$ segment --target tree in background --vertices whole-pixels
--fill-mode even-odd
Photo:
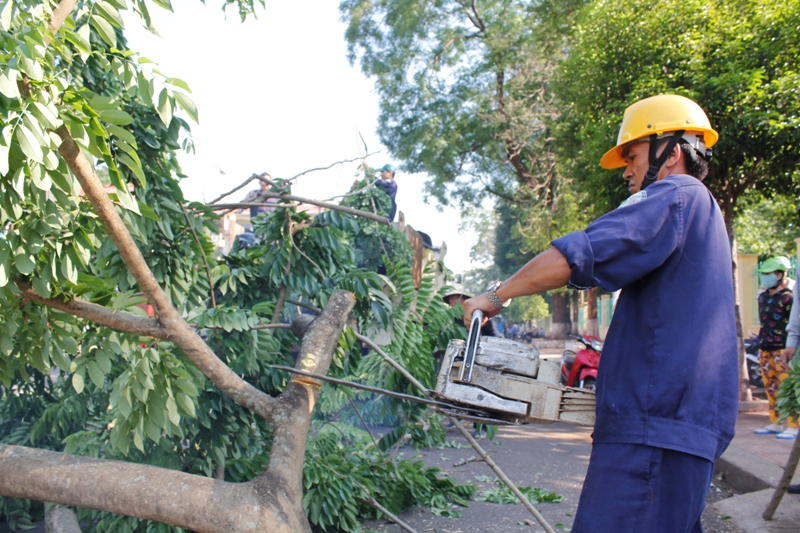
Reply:
[[[800,220],[797,210],[797,198],[793,196],[777,195],[767,199],[758,193],[744,195],[740,200],[740,210],[735,222],[735,229],[740,251],[744,253],[757,254],[762,259],[768,256],[781,255],[791,257],[797,254],[797,245],[795,241],[800,235]]]
[[[720,133],[706,182],[719,201],[731,234],[738,200],[748,189],[789,193],[793,188],[792,174],[800,160],[799,98],[800,82],[797,66],[800,49],[795,30],[800,19],[800,5],[774,1],[710,2],[670,0],[658,3],[636,0],[629,2],[590,3],[580,12],[575,40],[557,75],[556,91],[563,113],[559,146],[565,156],[562,160],[576,184],[593,194],[590,206],[597,215],[614,208],[627,196],[619,171],[607,172],[599,168],[599,157],[614,143],[625,107],[642,98],[664,92],[683,94],[695,100],[707,111],[713,127]]]
[[[565,2],[501,0],[483,3],[456,1],[439,3],[421,2],[345,0],[340,7],[348,25],[347,36],[352,61],[359,61],[365,74],[374,78],[380,98],[380,139],[410,172],[428,172],[427,192],[443,203],[459,202],[464,212],[487,196],[500,202],[498,209],[514,218],[514,242],[498,237],[496,251],[501,271],[508,275],[524,264],[523,258],[544,249],[552,239],[582,226],[586,221],[582,211],[575,208],[576,195],[556,164],[551,126],[561,113],[555,105],[549,84],[555,67],[564,55],[570,12],[584,1]],[[553,306],[558,317],[568,317],[567,300],[556,295]]]

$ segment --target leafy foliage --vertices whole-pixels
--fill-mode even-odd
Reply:
[[[350,239],[354,246],[355,260],[357,267],[372,271],[385,273],[384,256],[390,257],[396,260],[411,260],[414,251],[405,236],[389,226],[366,220],[355,221],[350,232]],[[388,216],[391,210],[391,199],[384,191],[374,186],[372,177],[368,175],[362,179],[356,181],[351,188],[349,195],[341,203],[345,206],[381,215]],[[371,170],[366,168],[367,175]]]
[[[789,362],[787,375],[781,380],[781,384],[777,394],[777,401],[776,405],[777,409],[780,414],[780,421],[789,418],[796,420],[800,419],[800,357],[794,356]]]
[[[517,504],[521,503],[520,501],[508,487],[502,486],[497,486],[481,491],[475,499],[477,501],[484,501],[492,503],[509,504]],[[553,492],[528,486],[526,487],[518,487],[520,491],[532,504],[543,503],[560,503],[563,499],[563,497]]]
[[[740,213],[735,222],[735,229],[740,252],[757,254],[761,257],[776,255],[793,256],[796,251],[795,239],[800,237],[800,232],[798,228],[798,214],[796,210],[796,198],[792,196],[776,195],[771,198],[767,198],[757,193],[747,195],[741,200]]]
[[[797,3],[748,0],[733,3],[721,1],[676,0],[654,3],[646,0],[589,2],[578,16],[578,29],[569,56],[559,68],[555,90],[564,111],[559,143],[565,156],[562,160],[575,183],[592,193],[592,213],[599,214],[614,208],[627,196],[618,172],[602,171],[597,164],[602,154],[613,145],[625,107],[641,98],[661,93],[677,93],[693,98],[707,111],[713,127],[721,133],[706,181],[719,201],[728,221],[732,223],[737,199],[751,186],[763,191],[787,192],[792,186],[790,177],[800,159],[800,140],[797,127],[800,84],[797,65],[800,49],[796,34],[800,13]]]
[[[308,454],[304,474],[304,483],[306,490],[304,501],[311,522],[325,531],[360,531],[360,525],[355,517],[379,517],[378,512],[364,501],[373,497],[391,512],[397,514],[414,505],[423,505],[439,511],[447,509],[453,502],[466,507],[476,488],[470,484],[459,485],[441,476],[438,469],[425,467],[421,461],[406,460],[398,461],[386,456],[378,447],[369,446],[371,439],[366,432],[349,429],[346,435],[330,423],[318,433],[310,444],[317,454]]]

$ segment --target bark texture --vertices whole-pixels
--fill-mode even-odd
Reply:
[[[286,533],[311,532],[302,503],[302,474],[308,432],[320,385],[316,380],[300,377],[292,380],[286,390],[275,399],[274,436],[270,461],[263,473],[248,483],[237,484],[147,465],[91,458],[23,447],[0,445],[0,495],[44,501],[105,511],[163,522],[201,533]],[[299,325],[296,331],[305,331],[297,367],[317,373],[327,373],[340,336],[355,301],[348,291],[336,291],[321,315],[312,322]]]

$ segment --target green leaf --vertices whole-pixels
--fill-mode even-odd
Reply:
[[[194,403],[190,397],[183,393],[179,392],[176,398],[178,404],[181,408],[185,414],[192,418],[196,417]]]
[[[153,80],[147,78],[143,71],[140,71],[137,75],[137,80],[138,94],[147,105],[154,106],[153,95],[154,97],[154,87]]]
[[[165,79],[165,82],[177,87],[184,89],[186,92],[190,93],[192,92],[188,84],[184,81],[178,78],[171,77]]]
[[[153,0],[156,4],[165,9],[173,13],[173,9],[170,0]]]
[[[101,370],[98,364],[94,361],[89,361],[87,365],[88,370],[91,381],[99,388],[103,388],[105,384],[105,375]]]
[[[133,134],[127,130],[116,125],[111,124],[107,128],[110,133],[116,137],[125,141],[130,145],[135,148],[138,146],[135,138]]]
[[[18,65],[21,71],[28,75],[32,79],[36,81],[43,81],[44,73],[42,68],[38,61],[26,57],[22,57],[19,61]]]
[[[79,366],[75,372],[72,376],[71,382],[74,389],[79,395],[83,392],[85,385],[85,370],[83,366]]]
[[[95,7],[100,14],[106,20],[112,25],[120,29],[124,28],[123,21],[117,9],[117,8],[102,0],[100,0],[95,3]]]
[[[16,138],[24,154],[37,163],[43,163],[43,154],[42,149],[37,140],[35,135],[23,124],[19,123],[17,127],[16,132]]]
[[[180,107],[184,109],[195,122],[199,122],[198,113],[197,107],[194,102],[190,99],[188,95],[179,91],[175,91],[174,95]]]
[[[10,257],[7,250],[5,254],[0,254],[0,273],[0,287],[4,287],[8,284],[10,277]]]
[[[157,112],[165,126],[169,127],[171,121],[173,112],[172,103],[166,88],[160,92]]]
[[[176,401],[172,398],[168,397],[166,401],[167,412],[170,421],[177,426],[180,424],[180,417],[178,413]]]
[[[78,279],[78,271],[73,262],[69,254],[63,254],[61,260],[61,271],[63,276],[70,282],[77,285]]]
[[[118,160],[124,164],[133,172],[142,188],[146,188],[146,178],[141,166],[130,157],[124,154],[118,155]]]
[[[17,80],[19,76],[19,72],[13,68],[7,67],[0,76],[0,93],[10,99],[15,99],[20,97],[19,88],[18,90]]]
[[[146,218],[147,218],[156,222],[161,222],[162,220],[155,211],[154,211],[148,206],[141,201],[137,201],[141,215]]]
[[[106,19],[99,15],[96,14],[91,16],[91,18],[93,25],[104,42],[112,47],[116,47],[117,43],[115,30],[111,24]]]
[[[32,285],[36,293],[40,296],[44,298],[50,298],[51,294],[49,283],[41,278],[36,277],[32,279]]]
[[[125,111],[118,109],[107,109],[100,112],[100,119],[111,124],[120,125],[124,126],[133,123],[133,117]]]
[[[6,0],[2,2],[2,6],[0,9],[0,30],[5,31],[9,31],[11,28],[13,12],[13,0]]]
[[[15,264],[17,271],[24,275],[30,274],[35,268],[36,264],[32,257],[30,257],[26,251],[18,251],[15,255]]]
[[[32,111],[34,115],[47,129],[54,130],[60,126],[60,122],[57,115],[54,115],[51,109],[38,102],[32,102]]]
[[[75,32],[65,28],[62,28],[61,32],[66,40],[74,45],[79,51],[87,55],[91,53],[91,46],[89,42],[85,40],[83,36],[79,32]],[[88,28],[88,25],[82,26]]]

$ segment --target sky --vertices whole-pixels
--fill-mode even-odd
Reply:
[[[145,30],[136,16],[129,12],[125,24],[129,47],[157,63],[158,71],[188,83],[199,112],[199,124],[191,124],[197,154],[180,156],[182,168],[189,177],[181,185],[189,200],[208,201],[233,188],[255,173],[267,172],[274,177],[288,178],[310,169],[326,167],[335,162],[353,159],[357,161],[300,176],[292,190],[295,195],[324,200],[347,192],[353,182],[364,150],[359,133],[370,152],[379,152],[366,160],[373,169],[388,163],[397,165],[377,138],[378,99],[372,82],[348,62],[344,30],[336,0],[267,0],[266,10],[258,8],[257,19],[241,23],[237,13],[230,9],[227,18],[217,3],[192,0],[173,0],[174,14],[149,4],[159,37]],[[430,235],[435,247],[447,242],[446,266],[456,274],[472,268],[469,251],[477,237],[470,232],[459,234],[459,212],[452,208],[437,209],[432,198],[430,205],[423,202],[425,175],[396,172],[398,209],[405,213],[406,223]],[[240,201],[247,188],[231,196],[228,201]]]

